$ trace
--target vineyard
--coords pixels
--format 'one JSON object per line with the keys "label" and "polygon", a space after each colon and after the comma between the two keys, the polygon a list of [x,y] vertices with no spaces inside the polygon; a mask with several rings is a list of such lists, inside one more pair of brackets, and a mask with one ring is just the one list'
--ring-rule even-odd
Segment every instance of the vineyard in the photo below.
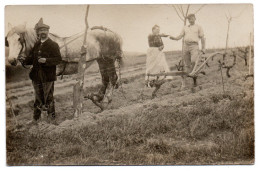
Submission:
{"label": "vineyard", "polygon": [[[153,88],[144,87],[145,65],[146,56],[142,54],[125,56],[123,67],[121,69],[121,86],[115,90],[112,103],[107,106],[103,112],[89,100],[85,100],[83,104],[83,113],[76,119],[73,114],[74,110],[72,105],[73,99],[73,86],[75,82],[75,75],[65,76],[57,81],[55,85],[55,97],[57,117],[57,124],[49,123],[44,113],[38,125],[31,124],[33,113],[33,101],[34,97],[32,85],[26,74],[27,70],[8,68],[7,76],[6,91],[8,96],[7,103],[6,127],[7,133],[7,165],[141,165],[224,164],[254,164],[254,81],[252,77],[244,78],[248,73],[247,48],[241,47],[233,49],[229,49],[225,64],[220,65],[218,61],[222,60],[222,56],[217,56],[207,62],[204,68],[205,75],[199,75],[197,81],[197,87],[191,89],[193,82],[190,78],[189,88],[180,91],[181,77],[176,77],[171,81],[164,83],[158,91],[155,98],[151,98]],[[101,80],[97,65],[93,64],[85,73],[84,94],[97,91],[101,85]],[[167,59],[172,70],[177,70],[181,52],[166,52]],[[209,54],[217,51],[224,52],[219,50],[208,50]],[[229,65],[229,76],[225,74]],[[236,58],[232,57],[235,52]],[[20,75],[16,73],[24,73]]]}

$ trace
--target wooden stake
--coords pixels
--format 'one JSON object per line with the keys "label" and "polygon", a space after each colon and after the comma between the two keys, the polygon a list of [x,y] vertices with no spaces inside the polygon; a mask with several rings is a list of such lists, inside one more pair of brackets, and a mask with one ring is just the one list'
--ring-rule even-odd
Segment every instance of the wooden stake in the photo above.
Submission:
{"label": "wooden stake", "polygon": [[226,42],[225,53],[227,53],[228,46],[229,34],[230,25],[232,18],[228,18],[228,27],[227,31]]}
{"label": "wooden stake", "polygon": [[252,38],[252,34],[250,31],[250,37],[249,50],[249,61],[248,59],[249,63],[249,75],[251,75],[251,64],[252,66],[251,61],[251,57],[252,59],[251,54],[251,44]]}
{"label": "wooden stake", "polygon": [[77,81],[73,88],[73,106],[75,110],[74,115],[74,117],[78,117],[82,113],[83,101],[83,92],[84,78],[84,74],[86,67],[86,56],[87,52],[85,52],[86,47],[87,33],[89,27],[87,19],[89,10],[89,5],[87,5],[86,13],[85,18],[85,24],[86,26],[84,36],[83,44],[81,48],[81,56],[78,63],[78,74],[76,79]]}
{"label": "wooden stake", "polygon": [[222,65],[220,61],[219,60],[219,64],[221,72],[222,84],[223,91],[223,95],[225,95],[224,83],[222,71]]}

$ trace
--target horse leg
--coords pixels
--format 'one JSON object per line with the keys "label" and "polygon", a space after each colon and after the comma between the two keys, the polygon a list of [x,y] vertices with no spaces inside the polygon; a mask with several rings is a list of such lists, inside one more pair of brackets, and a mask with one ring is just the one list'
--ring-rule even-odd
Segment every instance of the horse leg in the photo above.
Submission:
{"label": "horse leg", "polygon": [[109,103],[111,103],[112,99],[113,92],[116,87],[117,89],[117,82],[118,78],[115,68],[116,67],[112,67],[108,72],[109,80],[109,84],[106,95],[108,102]]}
{"label": "horse leg", "polygon": [[106,91],[106,95],[107,101],[108,104],[112,102],[112,97],[114,89],[114,86],[110,83]]}
{"label": "horse leg", "polygon": [[[105,67],[105,66],[103,62],[99,60],[97,60],[98,66],[99,64],[100,74],[101,72],[102,85],[98,92],[99,93],[91,93],[85,96],[85,98],[89,99],[97,106],[101,109],[102,112],[104,110],[104,106],[103,106],[102,102],[104,98],[106,91],[107,88],[109,83],[109,78],[107,72],[106,73],[104,69]],[[93,63],[91,62],[88,64],[87,62],[87,66],[89,66]]]}

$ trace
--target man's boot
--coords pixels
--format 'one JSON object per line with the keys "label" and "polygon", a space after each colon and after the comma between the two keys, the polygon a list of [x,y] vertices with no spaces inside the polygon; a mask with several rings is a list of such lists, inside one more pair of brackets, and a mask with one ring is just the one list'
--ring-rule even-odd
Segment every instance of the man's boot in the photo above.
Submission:
{"label": "man's boot", "polygon": [[40,119],[41,115],[41,107],[40,107],[36,105],[34,105],[34,112],[33,119],[37,121],[38,120]]}

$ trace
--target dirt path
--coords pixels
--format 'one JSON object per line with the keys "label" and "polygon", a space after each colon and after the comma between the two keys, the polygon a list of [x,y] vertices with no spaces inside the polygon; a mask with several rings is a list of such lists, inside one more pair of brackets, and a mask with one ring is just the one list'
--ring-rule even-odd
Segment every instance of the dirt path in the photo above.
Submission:
{"label": "dirt path", "polygon": [[[8,96],[11,100],[13,104],[18,105],[23,105],[33,100],[34,95],[33,94],[33,90],[32,85],[30,80],[26,80],[28,81],[12,83],[7,83],[6,88]],[[75,79],[75,75],[71,76],[64,76],[63,80],[58,79],[55,83],[55,91],[54,95],[56,96],[57,95],[71,93],[73,89],[73,85],[76,83]],[[125,68],[121,71],[123,80],[124,78],[135,77],[136,75],[140,75],[144,73],[145,65],[140,65],[133,67],[129,68]],[[100,84],[101,82],[100,73],[92,73],[88,75],[86,71],[86,75],[84,84],[84,88],[89,87],[94,87]]]}

